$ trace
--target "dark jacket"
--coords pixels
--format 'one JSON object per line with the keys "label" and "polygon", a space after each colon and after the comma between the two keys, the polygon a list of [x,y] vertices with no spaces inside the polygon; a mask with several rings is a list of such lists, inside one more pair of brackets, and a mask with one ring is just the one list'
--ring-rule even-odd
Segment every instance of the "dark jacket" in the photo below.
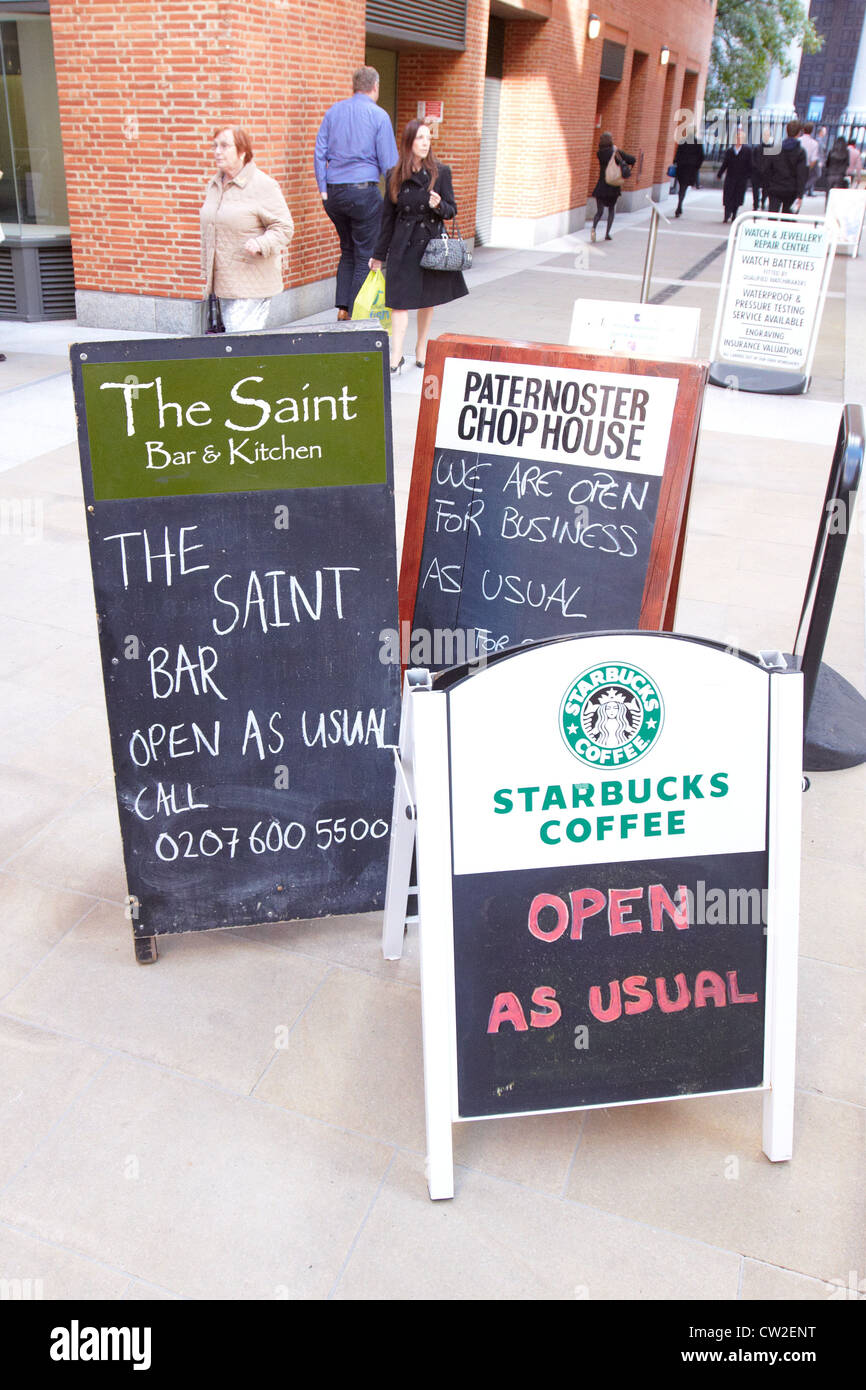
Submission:
{"label": "dark jacket", "polygon": [[827,155],[826,164],[826,183],[828,189],[849,187],[848,175],[849,150],[843,139],[839,136]]}
{"label": "dark jacket", "polygon": [[677,145],[674,160],[677,182],[680,187],[690,187],[696,183],[698,172],[704,160],[704,148],[701,142],[690,140],[685,140]]}
{"label": "dark jacket", "polygon": [[434,187],[442,199],[436,210],[429,206],[430,176],[423,168],[402,183],[396,204],[392,202],[388,190],[390,171],[386,179],[386,189],[378,240],[372,258],[385,262],[386,304],[393,309],[413,309],[430,307],[450,301],[469,293],[462,275],[458,272],[428,271],[420,266],[421,257],[431,236],[441,234],[443,222],[455,216],[457,211],[449,165],[439,164]]}
{"label": "dark jacket", "polygon": [[753,183],[761,186],[763,182],[768,152],[773,147],[758,142],[750,147],[751,157],[751,174]]}
{"label": "dark jacket", "polygon": [[750,147],[742,145],[738,153],[734,146],[729,147],[725,152],[716,178],[724,178],[723,193],[723,200],[726,211],[737,210],[743,200],[752,170],[752,157]]}
{"label": "dark jacket", "polygon": [[808,166],[806,152],[796,137],[786,137],[779,152],[774,155],[766,155],[765,160],[763,187],[768,196],[787,203],[803,196],[808,173]]}
{"label": "dark jacket", "polygon": [[619,197],[622,190],[622,186],[607,184],[605,177],[605,172],[612,157],[616,156],[616,161],[624,172],[624,178],[628,176],[637,159],[611,145],[599,145],[596,155],[599,162],[600,170],[599,177],[592,193],[597,202],[607,205],[615,202]]}

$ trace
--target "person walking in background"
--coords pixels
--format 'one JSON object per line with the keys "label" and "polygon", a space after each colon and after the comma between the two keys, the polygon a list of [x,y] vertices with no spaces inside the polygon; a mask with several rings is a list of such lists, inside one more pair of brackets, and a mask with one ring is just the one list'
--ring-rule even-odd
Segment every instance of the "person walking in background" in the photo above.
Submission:
{"label": "person walking in background", "polygon": [[818,170],[815,183],[815,190],[819,192],[819,186],[823,190],[823,184],[826,161],[829,145],[829,134],[826,126],[821,126],[817,133],[816,138],[819,146],[818,157]]}
{"label": "person walking in background", "polygon": [[222,127],[213,135],[216,172],[208,184],[200,215],[202,256],[202,268],[207,280],[207,293],[218,296],[226,332],[237,332],[265,328],[271,298],[282,291],[282,252],[292,239],[294,228],[292,217],[277,182],[256,167],[249,135],[238,127]]}
{"label": "person walking in background", "polygon": [[744,143],[742,128],[737,127],[734,144],[726,150],[716,177],[724,180],[723,187],[724,223],[734,220],[743,202],[751,173],[751,151]]}
{"label": "person walking in background", "polygon": [[849,160],[848,165],[848,175],[851,188],[859,187],[863,172],[863,158],[855,140],[851,137],[847,143]]}
{"label": "person walking in background", "polygon": [[429,239],[441,232],[443,221],[456,216],[457,208],[449,166],[438,162],[432,152],[430,128],[419,120],[411,120],[403,131],[399,158],[388,174],[378,239],[368,268],[379,271],[386,260],[386,304],[392,309],[391,372],[398,373],[404,364],[403,347],[410,309],[417,309],[416,366],[424,366],[434,307],[469,293],[461,272],[424,269],[420,263]]}
{"label": "person walking in background", "polygon": [[702,143],[697,140],[694,125],[690,123],[682,138],[678,142],[674,160],[678,190],[678,201],[675,217],[681,217],[685,196],[689,188],[697,184],[699,171],[704,159],[704,148]]}
{"label": "person walking in background", "polygon": [[751,173],[750,177],[753,199],[753,210],[756,211],[766,206],[767,198],[764,186],[767,151],[773,146],[773,134],[769,126],[765,126],[762,131],[761,142],[751,146]]}
{"label": "person walking in background", "polygon": [[[622,192],[622,179],[630,175],[635,158],[616,148],[611,132],[602,132],[596,154],[600,168],[599,176],[592,194],[596,201],[596,210],[590,234],[591,241],[595,243],[598,224],[603,214],[607,216],[605,240],[611,240],[616,204]],[[608,180],[612,177],[616,180],[612,183]]]}
{"label": "person walking in background", "polygon": [[834,188],[846,188],[850,186],[848,177],[849,149],[844,137],[840,135],[835,140],[827,156],[826,167],[826,179],[825,210],[829,191]]}
{"label": "person walking in background", "polygon": [[820,146],[814,136],[814,123],[806,122],[803,127],[799,140],[806,153],[807,161],[807,178],[805,192],[805,196],[812,196],[815,192],[815,185],[818,174]]}
{"label": "person walking in background", "polygon": [[368,271],[368,265],[379,230],[383,206],[378,187],[378,180],[397,163],[398,154],[390,117],[377,106],[379,95],[379,75],[375,68],[365,66],[357,69],[353,76],[353,95],[331,106],[324,116],[315,141],[314,163],[316,178],[324,209],[337,230],[340,246],[335,299],[339,320],[349,320],[355,299]]}
{"label": "person walking in background", "polygon": [[808,170],[806,153],[799,141],[801,126],[799,121],[793,120],[786,125],[786,136],[778,153],[767,156],[765,163],[765,189],[768,195],[769,211],[789,214],[796,202],[798,209],[804,195]]}

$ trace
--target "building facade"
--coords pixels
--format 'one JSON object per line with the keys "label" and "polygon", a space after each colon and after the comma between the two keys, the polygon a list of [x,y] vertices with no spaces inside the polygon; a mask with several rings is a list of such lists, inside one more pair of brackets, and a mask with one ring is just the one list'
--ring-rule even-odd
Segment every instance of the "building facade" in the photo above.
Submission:
{"label": "building facade", "polygon": [[240,125],[251,133],[257,164],[282,186],[297,228],[284,265],[284,293],[272,302],[272,323],[288,322],[332,305],[337,241],[316,189],[311,153],[324,110],[351,91],[351,73],[365,61],[381,73],[381,100],[397,130],[422,111],[434,124],[436,154],[452,166],[462,233],[490,245],[531,246],[584,224],[598,170],[595,149],[602,129],[638,159],[627,201],[641,201],[665,185],[678,109],[694,109],[704,93],[715,0],[591,0],[321,0],[316,8],[284,0],[49,0],[0,0],[0,31],[5,114],[0,106],[0,216],[7,239],[0,248],[0,317],[46,317],[38,303],[39,263],[22,272],[21,257],[35,250],[70,259],[80,323],[170,332],[199,332],[203,286],[199,254],[199,208],[211,166],[211,135],[219,125]]}

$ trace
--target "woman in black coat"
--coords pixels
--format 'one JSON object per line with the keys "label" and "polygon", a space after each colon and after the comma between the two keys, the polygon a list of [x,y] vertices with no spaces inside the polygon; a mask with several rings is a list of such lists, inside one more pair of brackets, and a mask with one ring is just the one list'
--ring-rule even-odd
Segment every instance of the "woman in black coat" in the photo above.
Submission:
{"label": "woman in black coat", "polygon": [[694,128],[686,130],[682,140],[678,142],[674,160],[678,190],[678,201],[675,217],[681,216],[685,196],[688,188],[697,184],[699,170],[704,160],[704,147],[695,137]]}
{"label": "woman in black coat", "polygon": [[380,269],[386,260],[386,305],[392,309],[391,371],[397,373],[404,363],[403,346],[410,309],[417,309],[416,365],[423,368],[434,307],[469,293],[461,272],[426,270],[419,263],[430,238],[441,233],[443,221],[454,217],[457,211],[449,166],[439,163],[432,154],[430,128],[417,119],[408,123],[402,135],[399,163],[388,173],[378,242],[369,264],[372,270]]}
{"label": "woman in black coat", "polygon": [[752,170],[752,158],[750,149],[744,144],[742,130],[738,129],[735,136],[735,143],[726,150],[717,174],[717,179],[724,178],[723,189],[724,223],[734,220],[744,200]]}
{"label": "woman in black coat", "polygon": [[850,186],[848,175],[849,150],[844,137],[838,136],[835,141],[827,156],[825,168],[826,179],[825,210],[830,190],[834,188],[846,188]]}
{"label": "woman in black coat", "polygon": [[597,226],[603,214],[607,212],[607,219],[605,239],[610,240],[616,205],[622,191],[621,184],[609,184],[605,176],[612,157],[618,166],[623,177],[628,177],[636,159],[615,148],[611,132],[605,132],[601,135],[597,153],[600,169],[599,177],[592,193],[597,205],[590,235],[591,241],[595,242]]}

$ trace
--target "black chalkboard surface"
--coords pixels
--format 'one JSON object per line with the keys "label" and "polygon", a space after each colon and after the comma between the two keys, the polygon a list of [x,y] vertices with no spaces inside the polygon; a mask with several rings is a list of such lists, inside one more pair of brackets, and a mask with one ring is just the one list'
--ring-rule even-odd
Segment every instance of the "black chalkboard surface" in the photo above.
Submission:
{"label": "black chalkboard surface", "polygon": [[392,459],[386,345],[382,333],[366,331],[77,345],[71,351],[91,557],[118,803],[134,930],[138,936],[364,911],[382,906],[393,781],[392,754],[400,702],[397,671],[379,660],[381,631],[396,622]]}
{"label": "black chalkboard surface", "polygon": [[402,631],[413,639],[403,654],[404,664],[436,668],[486,657],[529,640],[611,628],[672,627],[705,369],[702,365],[599,357],[564,348],[444,335],[431,345],[417,438],[400,584]]}
{"label": "black chalkboard surface", "polygon": [[[458,1081],[460,1114],[476,1116],[633,1101],[661,1096],[756,1087],[762,1085],[766,948],[762,910],[767,880],[767,856],[763,853],[666,860],[662,865],[646,861],[459,877],[454,882]],[[698,932],[674,925],[684,886],[696,913],[706,918]],[[608,933],[611,903],[627,904],[623,919],[643,929],[617,938]],[[717,907],[734,891],[743,896],[743,920],[730,921]],[[557,937],[562,903],[570,913],[568,927]],[[579,941],[571,936],[575,918],[582,929]],[[531,919],[539,935],[526,929]]]}

